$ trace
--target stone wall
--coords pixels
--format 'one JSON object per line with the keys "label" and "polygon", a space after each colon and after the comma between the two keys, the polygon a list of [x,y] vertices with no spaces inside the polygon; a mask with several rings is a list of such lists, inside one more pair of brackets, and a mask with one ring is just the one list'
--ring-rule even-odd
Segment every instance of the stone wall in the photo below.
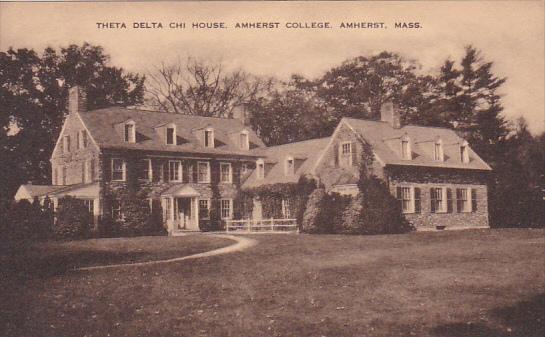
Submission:
{"label": "stone wall", "polygon": [[[87,139],[87,145],[84,149],[83,147],[77,148],[77,140],[78,134],[84,127],[79,117],[75,114],[70,114],[66,119],[63,132],[59,136],[59,143],[54,150],[51,158],[52,180],[52,185],[70,185],[84,183],[89,183],[93,181],[98,181],[99,151],[98,147],[94,144],[88,134]],[[67,151],[62,144],[65,135],[70,135],[70,151]],[[87,171],[93,168],[92,172],[88,171],[87,174],[88,180],[83,182],[82,171],[87,161]],[[63,172],[67,173],[65,179],[63,179]]]}
{"label": "stone wall", "polygon": [[[436,226],[445,226],[445,229],[489,227],[488,212],[488,193],[487,184],[488,174],[485,172],[479,172],[449,169],[438,169],[419,167],[387,167],[385,170],[391,193],[396,196],[396,188],[399,186],[412,187],[419,187],[421,191],[421,213],[409,213],[405,214],[407,220],[412,222],[418,230],[427,230],[436,229]],[[431,213],[431,194],[430,189],[434,187],[442,187],[449,188],[453,191],[452,200],[452,212],[440,213]],[[456,188],[466,188],[475,190],[477,198],[477,209],[471,212],[458,212],[456,205]]]}

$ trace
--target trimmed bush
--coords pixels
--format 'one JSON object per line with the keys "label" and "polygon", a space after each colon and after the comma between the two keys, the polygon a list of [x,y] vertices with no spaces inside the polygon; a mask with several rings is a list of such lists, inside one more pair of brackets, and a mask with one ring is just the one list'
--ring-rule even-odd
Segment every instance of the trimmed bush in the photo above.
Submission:
{"label": "trimmed bush", "polygon": [[306,206],[301,225],[301,231],[307,233],[323,233],[323,227],[321,215],[323,213],[322,210],[326,196],[325,188],[316,188],[309,196]]}
{"label": "trimmed bush", "polygon": [[120,235],[139,235],[151,233],[152,229],[151,214],[148,200],[146,198],[146,193],[143,191],[136,192],[128,191],[121,195],[121,211],[123,215],[123,220],[118,222],[118,227]]}
{"label": "trimmed bush", "polygon": [[56,238],[67,239],[75,239],[88,237],[90,232],[90,225],[92,222],[92,217],[89,213],[88,209],[84,204],[83,200],[79,200],[72,197],[68,196],[59,200],[57,211],[57,220],[53,227],[53,233]]}
{"label": "trimmed bush", "polygon": [[362,219],[363,201],[361,194],[358,194],[357,196],[351,199],[347,207],[343,210],[340,224],[338,225],[336,229],[338,233],[349,234],[356,234],[361,232],[361,228],[362,226],[361,221]]}

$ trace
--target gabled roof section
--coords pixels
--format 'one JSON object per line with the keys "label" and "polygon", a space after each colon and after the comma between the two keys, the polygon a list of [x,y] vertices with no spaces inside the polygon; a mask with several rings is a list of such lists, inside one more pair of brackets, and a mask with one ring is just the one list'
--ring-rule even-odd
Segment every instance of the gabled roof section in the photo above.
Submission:
{"label": "gabled roof section", "polygon": [[[241,149],[230,140],[229,133],[245,130],[249,130],[249,139],[253,147],[260,148],[265,146],[261,140],[253,131],[242,124],[240,120],[166,113],[116,107],[108,108],[79,113],[80,117],[98,146],[103,149],[127,149],[161,151],[188,153],[254,156],[251,151]],[[176,126],[176,135],[186,140],[182,144],[174,146],[166,144],[155,129],[159,126],[166,125],[171,123]],[[123,136],[116,131],[115,125],[131,119],[136,123],[136,143],[127,143],[123,141]],[[214,134],[216,141],[216,148],[205,148],[192,130],[209,127],[214,128]]]}
{"label": "gabled roof section", "polygon": [[[270,147],[262,149],[257,149],[253,150],[254,153],[265,159],[266,170],[264,179],[257,179],[257,173],[255,169],[244,183],[242,188],[249,188],[267,184],[298,182],[299,178],[304,175],[311,174],[311,171],[323,150],[329,142],[330,137],[325,138],[313,139],[310,140]],[[295,160],[295,167],[294,174],[285,175],[285,162],[289,156]]]}
{"label": "gabled roof section", "polygon": [[66,186],[56,185],[41,185],[25,184],[20,186],[15,196],[15,200],[28,199],[32,199],[35,197],[39,197],[53,194],[67,187]]}
{"label": "gabled roof section", "polygon": [[[407,125],[397,129],[392,128],[388,123],[380,121],[376,121],[348,118],[343,118],[342,121],[346,122],[350,127],[367,141],[372,147],[374,152],[380,159],[383,165],[393,165],[418,166],[463,169],[486,170],[491,170],[490,166],[485,162],[470,148],[469,151],[470,163],[462,163],[460,159],[460,146],[465,141],[460,137],[451,129],[436,127],[430,127]],[[406,136],[411,140],[412,160],[403,159],[401,155],[401,151],[396,149],[400,146],[401,138]],[[444,161],[433,160],[432,147],[437,139],[441,139],[443,150]]]}

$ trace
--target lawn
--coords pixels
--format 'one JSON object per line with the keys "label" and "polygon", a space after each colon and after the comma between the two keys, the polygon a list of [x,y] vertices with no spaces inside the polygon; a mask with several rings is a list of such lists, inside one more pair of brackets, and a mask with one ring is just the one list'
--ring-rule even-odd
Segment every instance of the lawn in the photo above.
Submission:
{"label": "lawn", "polygon": [[[155,336],[393,336],[474,337],[545,336],[545,230],[475,230],[384,236],[299,235],[253,235],[259,244],[247,250],[226,255],[159,265],[105,270],[40,272],[28,273],[22,282],[4,276],[0,311],[2,336]],[[141,238],[141,244],[152,239],[154,248],[146,251],[146,259],[162,256],[178,238]],[[62,246],[42,246],[41,259],[69,254],[83,243],[68,243]],[[182,237],[189,246],[193,240],[220,240],[206,235]],[[16,263],[32,265],[36,255],[23,256]],[[93,249],[86,242],[84,250]]]}

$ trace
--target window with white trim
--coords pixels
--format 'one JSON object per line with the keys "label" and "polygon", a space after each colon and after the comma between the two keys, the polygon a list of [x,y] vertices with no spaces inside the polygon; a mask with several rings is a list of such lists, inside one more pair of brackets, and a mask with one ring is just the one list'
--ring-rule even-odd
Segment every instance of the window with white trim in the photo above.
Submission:
{"label": "window with white trim", "polygon": [[444,159],[442,143],[440,140],[439,140],[434,143],[434,160],[437,161],[443,161]]}
{"label": "window with white trim", "polygon": [[232,170],[231,163],[220,163],[220,182],[223,183],[232,183]]}
{"label": "window with white trim", "polygon": [[65,135],[63,138],[63,152],[65,153],[69,153],[71,150],[71,146],[70,137],[69,135]]}
{"label": "window with white trim", "polygon": [[431,213],[446,213],[448,208],[447,205],[448,200],[447,193],[447,189],[442,187],[434,187],[430,189],[430,201]]}
{"label": "window with white trim", "polygon": [[402,194],[401,195],[402,205],[402,209],[403,213],[413,213],[412,200],[413,202],[412,195],[411,191],[412,192],[410,187],[402,187],[401,190]]}
{"label": "window with white trim", "polygon": [[182,166],[181,161],[169,161],[169,181],[174,182],[181,182],[182,180]]}
{"label": "window with white trim", "polygon": [[113,181],[125,181],[126,177],[126,167],[125,162],[123,159],[117,158],[112,158],[111,164],[112,180]]}
{"label": "window with white trim", "polygon": [[135,143],[136,141],[135,123],[133,122],[127,122],[124,126],[124,141],[130,143]]}
{"label": "window with white trim", "polygon": [[111,209],[112,219],[116,221],[123,220],[123,214],[121,210],[121,204],[119,200],[115,199],[113,201],[112,199]]}
{"label": "window with white trim", "polygon": [[90,181],[89,176],[89,163],[88,161],[84,161],[82,165],[82,183],[85,183]]}
{"label": "window with white trim", "polygon": [[411,160],[412,158],[411,146],[409,137],[405,135],[405,136],[402,137],[401,142],[401,153],[402,159]]}
{"label": "window with white trim", "polygon": [[472,210],[472,200],[470,197],[470,189],[466,188],[458,188],[456,189],[457,199],[457,210],[459,213],[466,212],[471,212]]}
{"label": "window with white trim", "polygon": [[291,218],[291,200],[289,199],[284,199],[283,197],[282,202],[282,215],[284,219],[288,219]]}
{"label": "window with white trim", "polygon": [[460,147],[460,159],[462,163],[469,163],[469,154],[468,145],[467,141],[464,141]]}
{"label": "window with white trim", "polygon": [[85,206],[88,210],[90,215],[94,215],[94,200],[92,199],[83,199],[83,202]]}
{"label": "window with white trim", "polygon": [[285,175],[293,175],[295,172],[294,158],[290,156],[286,159],[285,168]]}
{"label": "window with white trim", "polygon": [[203,142],[205,147],[210,148],[214,148],[214,131],[212,128],[208,128],[204,130],[203,137],[204,137]]}
{"label": "window with white trim", "polygon": [[221,218],[224,219],[230,219],[232,215],[232,199],[221,199]]}
{"label": "window with white trim", "polygon": [[210,167],[209,162],[198,162],[197,166],[198,174],[198,183],[209,183],[210,181]]}
{"label": "window with white trim", "polygon": [[169,145],[175,145],[176,143],[176,130],[174,126],[167,126],[166,129],[166,144]]}
{"label": "window with white trim", "polygon": [[138,162],[138,178],[139,180],[152,181],[152,163],[151,159],[140,159]]}
{"label": "window with white trim", "polygon": [[262,159],[258,159],[256,162],[256,169],[257,179],[264,179],[265,173],[265,169],[264,162]]}
{"label": "window with white trim", "polygon": [[249,136],[248,131],[245,131],[245,130],[241,132],[239,136],[239,145],[241,149],[248,150],[249,148]]}
{"label": "window with white trim", "polygon": [[206,220],[209,219],[209,199],[200,199],[199,202],[199,218]]}
{"label": "window with white trim", "polygon": [[63,166],[62,169],[62,178],[61,176],[62,185],[66,185],[67,179],[67,170],[66,166]]}
{"label": "window with white trim", "polygon": [[247,173],[248,171],[248,164],[244,163],[242,164],[241,165],[241,174],[243,175]]}
{"label": "window with white trim", "polygon": [[80,142],[81,148],[86,148],[88,145],[88,140],[87,131],[85,130],[81,130],[79,133]]}
{"label": "window with white trim", "polygon": [[351,142],[344,142],[340,144],[339,163],[341,167],[348,167],[352,166],[352,151],[353,151]]}

